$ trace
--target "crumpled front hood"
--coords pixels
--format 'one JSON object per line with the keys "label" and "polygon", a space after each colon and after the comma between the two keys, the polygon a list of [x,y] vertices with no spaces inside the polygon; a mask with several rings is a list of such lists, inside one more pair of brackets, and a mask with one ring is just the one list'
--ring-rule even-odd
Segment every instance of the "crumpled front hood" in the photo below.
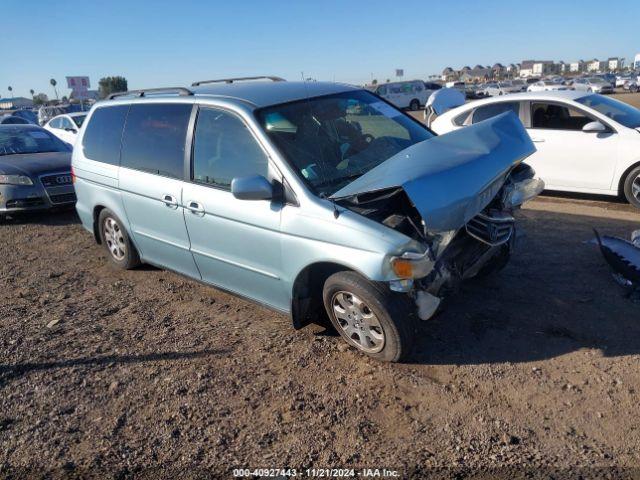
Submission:
{"label": "crumpled front hood", "polygon": [[330,198],[337,199],[394,187],[402,187],[424,220],[429,231],[441,232],[460,228],[484,208],[495,196],[504,183],[508,172],[525,158],[535,152],[535,148],[519,119],[514,113],[508,112],[468,127],[426,140],[403,150],[333,194]]}

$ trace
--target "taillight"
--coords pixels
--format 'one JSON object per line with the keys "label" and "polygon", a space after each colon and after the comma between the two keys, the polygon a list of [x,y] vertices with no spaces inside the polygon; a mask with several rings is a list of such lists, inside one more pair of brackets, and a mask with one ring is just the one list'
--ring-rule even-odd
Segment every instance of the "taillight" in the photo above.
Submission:
{"label": "taillight", "polygon": [[76,180],[76,178],[73,167],[71,167],[71,174],[72,184],[75,184]]}

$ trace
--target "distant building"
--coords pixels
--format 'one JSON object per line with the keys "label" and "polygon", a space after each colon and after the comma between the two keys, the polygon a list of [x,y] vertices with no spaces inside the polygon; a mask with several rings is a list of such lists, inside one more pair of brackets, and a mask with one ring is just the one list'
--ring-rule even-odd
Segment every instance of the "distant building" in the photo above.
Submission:
{"label": "distant building", "polygon": [[0,99],[0,109],[10,110],[13,109],[25,108],[29,108],[33,107],[33,100],[23,97],[14,97],[12,98],[4,98]]}
{"label": "distant building", "polygon": [[611,71],[617,71],[622,69],[624,65],[624,58],[612,57],[607,60],[608,66],[608,70]]}
{"label": "distant building", "polygon": [[557,73],[557,68],[553,61],[525,60],[521,64],[520,73],[520,77],[542,76]]}
{"label": "distant building", "polygon": [[533,65],[533,76],[542,76],[557,73],[556,64],[552,61],[536,61]]}
{"label": "distant building", "polygon": [[458,75],[456,71],[455,71],[450,67],[446,67],[443,71],[441,76],[441,80],[446,82],[447,81],[452,81],[458,78]]}
{"label": "distant building", "polygon": [[564,74],[568,73],[570,68],[570,64],[563,62],[565,61],[561,61],[556,64],[556,67],[557,73]]}
{"label": "distant building", "polygon": [[463,70],[458,78],[466,83],[471,83],[484,82],[493,78],[493,71],[491,67],[487,68],[479,65],[474,68],[475,69]]}
{"label": "distant building", "polygon": [[634,62],[634,69],[640,69],[640,53],[639,53],[635,55]]}
{"label": "distant building", "polygon": [[608,66],[608,62],[606,61],[599,61],[598,59],[594,59],[594,60],[588,62],[586,70],[589,72],[602,72],[606,70]]}
{"label": "distant building", "polygon": [[571,62],[570,66],[569,67],[569,72],[574,73],[579,73],[584,71],[585,69],[585,63],[583,60],[579,60],[575,62]]}
{"label": "distant building", "polygon": [[533,66],[535,62],[534,60],[525,60],[521,62],[520,70],[520,77],[528,77],[533,76]]}

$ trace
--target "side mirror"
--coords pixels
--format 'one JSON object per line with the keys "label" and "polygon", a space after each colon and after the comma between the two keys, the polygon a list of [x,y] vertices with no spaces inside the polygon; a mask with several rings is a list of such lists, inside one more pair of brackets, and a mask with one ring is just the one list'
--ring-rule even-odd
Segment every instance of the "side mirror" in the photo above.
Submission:
{"label": "side mirror", "polygon": [[263,176],[259,175],[253,176],[232,178],[231,187],[231,192],[235,198],[242,200],[267,200],[273,198],[273,187],[269,181]]}
{"label": "side mirror", "polygon": [[583,132],[588,133],[603,133],[608,131],[608,130],[603,124],[598,121],[594,121],[586,124],[582,129]]}

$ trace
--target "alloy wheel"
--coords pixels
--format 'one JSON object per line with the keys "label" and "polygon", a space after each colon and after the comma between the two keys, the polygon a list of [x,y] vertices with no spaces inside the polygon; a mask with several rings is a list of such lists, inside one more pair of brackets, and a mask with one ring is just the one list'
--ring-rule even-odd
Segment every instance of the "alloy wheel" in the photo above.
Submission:
{"label": "alloy wheel", "polygon": [[126,242],[121,228],[117,221],[111,217],[106,217],[103,223],[103,229],[106,245],[110,253],[116,261],[121,261],[126,257],[127,249]]}
{"label": "alloy wheel", "polygon": [[385,336],[384,331],[379,320],[373,311],[357,296],[352,293],[345,291],[337,291],[332,298],[331,303],[336,321],[343,333],[353,345],[362,350],[369,353],[377,353],[383,349],[385,342]]}
{"label": "alloy wheel", "polygon": [[640,173],[633,181],[631,187],[631,192],[633,196],[636,200],[640,201]]}

